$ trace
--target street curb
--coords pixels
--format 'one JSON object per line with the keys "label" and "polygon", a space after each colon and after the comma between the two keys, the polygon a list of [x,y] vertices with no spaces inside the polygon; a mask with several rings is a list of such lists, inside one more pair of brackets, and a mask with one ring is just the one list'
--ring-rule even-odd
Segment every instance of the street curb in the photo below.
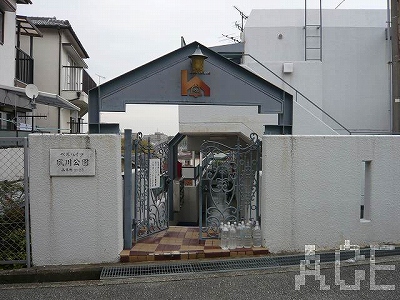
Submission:
{"label": "street curb", "polygon": [[99,280],[103,265],[86,265],[82,266],[62,266],[40,267],[34,267],[27,269],[17,269],[0,271],[0,284],[30,283],[55,282],[75,281],[82,280]]}

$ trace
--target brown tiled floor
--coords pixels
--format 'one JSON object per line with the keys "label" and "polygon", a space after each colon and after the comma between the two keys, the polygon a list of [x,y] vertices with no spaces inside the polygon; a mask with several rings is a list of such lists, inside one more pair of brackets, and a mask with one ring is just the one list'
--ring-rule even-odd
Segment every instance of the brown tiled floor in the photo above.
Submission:
{"label": "brown tiled floor", "polygon": [[140,241],[132,246],[132,250],[123,250],[120,255],[121,262],[159,261],[164,260],[179,260],[205,258],[230,257],[269,254],[268,249],[260,247],[244,248],[239,248],[231,250],[224,250],[220,248],[219,240],[215,239],[199,240],[199,229],[196,227],[191,227],[171,226],[165,231],[156,234]]}

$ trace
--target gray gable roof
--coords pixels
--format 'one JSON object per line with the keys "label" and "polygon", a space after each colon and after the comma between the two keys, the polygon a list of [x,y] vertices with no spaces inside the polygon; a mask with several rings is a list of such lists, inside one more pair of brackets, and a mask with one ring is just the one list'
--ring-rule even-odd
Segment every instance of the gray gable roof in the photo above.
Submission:
{"label": "gray gable roof", "polygon": [[81,49],[84,55],[84,58],[89,58],[89,56],[76,34],[68,20],[60,20],[55,18],[57,17],[29,17],[29,19],[36,27],[41,28],[58,28],[65,29],[69,30],[69,31]]}
{"label": "gray gable roof", "polygon": [[[261,114],[279,114],[279,125],[292,125],[292,104],[293,96],[259,76],[224,57],[197,42],[193,42],[109,81],[89,91],[89,122],[90,132],[101,132],[100,112],[109,112],[125,111],[126,104],[162,104],[185,105],[219,105],[242,106],[257,106]],[[205,71],[201,73],[187,73],[191,68],[191,56],[199,48],[207,58],[205,62]],[[187,90],[193,86],[204,84],[205,88],[201,87],[202,91],[208,90],[208,95],[204,91],[204,96],[198,96],[188,95]]]}
{"label": "gray gable roof", "polygon": [[60,27],[67,28],[71,27],[71,26],[68,20],[59,20],[55,18],[57,17],[31,17],[29,18],[36,26],[47,27]]}

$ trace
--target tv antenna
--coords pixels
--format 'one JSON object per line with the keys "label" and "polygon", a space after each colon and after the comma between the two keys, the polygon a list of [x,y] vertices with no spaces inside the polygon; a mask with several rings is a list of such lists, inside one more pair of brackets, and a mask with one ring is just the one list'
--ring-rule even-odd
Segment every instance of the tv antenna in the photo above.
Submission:
{"label": "tv antenna", "polygon": [[98,74],[94,74],[97,76],[98,76],[99,82],[99,86],[100,84],[101,79],[105,79],[107,78]]}
{"label": "tv antenna", "polygon": [[223,34],[221,35],[235,42],[236,43],[240,43],[240,39],[239,41],[237,38],[227,35]]}
{"label": "tv antenna", "polygon": [[241,25],[236,22],[235,21],[235,25],[242,33],[244,29],[244,20],[247,20],[248,18],[248,16],[244,14],[245,13],[238,8],[239,7],[234,6],[235,9],[240,13],[241,19]]}
{"label": "tv antenna", "polygon": [[[241,23],[240,23],[236,21],[235,24],[235,26],[242,34],[244,30],[244,20],[247,20],[248,18],[248,16],[243,13],[238,7],[234,6],[233,7],[240,13],[241,19]],[[241,34],[239,39],[230,35],[223,34],[221,35],[235,42],[235,43],[239,43],[242,41],[240,40],[242,36]]]}

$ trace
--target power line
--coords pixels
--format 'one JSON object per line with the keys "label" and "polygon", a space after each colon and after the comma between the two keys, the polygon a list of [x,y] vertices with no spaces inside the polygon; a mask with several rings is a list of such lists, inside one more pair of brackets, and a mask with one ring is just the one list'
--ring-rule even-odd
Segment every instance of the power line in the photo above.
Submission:
{"label": "power line", "polygon": [[344,2],[346,1],[344,0],[343,0],[334,8],[336,9]]}

